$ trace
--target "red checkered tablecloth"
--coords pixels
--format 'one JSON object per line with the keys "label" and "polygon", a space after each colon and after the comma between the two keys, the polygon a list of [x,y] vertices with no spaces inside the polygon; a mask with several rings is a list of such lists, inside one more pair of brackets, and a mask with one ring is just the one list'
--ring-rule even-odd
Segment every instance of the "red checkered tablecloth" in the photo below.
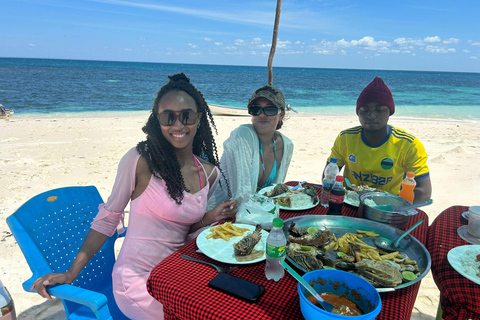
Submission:
{"label": "red checkered tablecloth", "polygon": [[[204,319],[250,319],[254,320],[267,319],[303,319],[300,309],[297,288],[297,281],[287,274],[279,282],[269,281],[264,276],[265,261],[249,265],[241,265],[230,274],[256,283],[265,286],[266,290],[262,297],[255,303],[246,302],[208,287],[208,282],[218,274],[213,268],[205,265],[184,260],[179,255],[186,254],[196,258],[223,266],[230,266],[210,259],[203,254],[197,252],[196,242],[193,240],[164,260],[152,270],[147,285],[148,292],[164,306],[165,319],[189,319],[193,320]],[[377,319],[394,320],[410,319],[420,282],[393,292],[381,293],[382,309]],[[410,218],[408,228],[422,218],[425,222],[410,233],[422,243],[426,242],[428,226],[428,216],[421,210],[418,214]],[[283,219],[307,214],[314,215],[322,215],[326,214],[327,209],[319,205],[314,208],[303,211],[281,211],[279,216]],[[346,216],[358,217],[356,208],[345,204],[341,213]],[[296,182],[289,182],[288,185],[296,185]]]}
{"label": "red checkered tablecloth", "polygon": [[464,245],[470,244],[458,236],[457,229],[461,226],[467,224],[467,220],[460,215],[464,212],[468,211],[468,207],[462,206],[452,206],[441,213],[433,222],[429,229],[427,243],[427,248],[431,254],[432,264],[431,269],[433,277],[441,294],[440,299],[443,315],[443,319],[447,320],[470,319],[480,319],[480,285],[475,283],[464,277],[455,270],[451,266],[447,259],[448,252],[453,248]]}

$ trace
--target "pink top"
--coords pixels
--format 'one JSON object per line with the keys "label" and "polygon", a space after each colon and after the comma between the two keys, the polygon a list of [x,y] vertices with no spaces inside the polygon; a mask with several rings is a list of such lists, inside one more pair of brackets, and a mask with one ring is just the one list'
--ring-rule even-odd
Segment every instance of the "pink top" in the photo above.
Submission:
{"label": "pink top", "polygon": [[[207,182],[204,188],[194,194],[184,192],[184,197],[181,205],[176,204],[169,195],[164,181],[152,175],[149,184],[143,193],[137,198],[131,201],[128,229],[125,239],[113,270],[113,283],[115,299],[119,307],[126,316],[132,319],[163,319],[162,305],[148,294],[146,287],[146,282],[152,269],[164,259],[186,243],[190,226],[202,219],[205,213],[207,200],[215,188],[219,179],[219,171],[217,167],[208,175],[205,171],[203,165],[199,162],[207,177]],[[130,199],[135,186],[135,173],[140,154],[132,147],[121,160],[118,169],[116,180],[111,194],[106,203],[99,206],[99,212],[92,223],[91,228],[110,237],[118,227],[119,233],[123,232],[124,209]],[[212,186],[209,185],[208,178],[216,171],[218,176]]]}

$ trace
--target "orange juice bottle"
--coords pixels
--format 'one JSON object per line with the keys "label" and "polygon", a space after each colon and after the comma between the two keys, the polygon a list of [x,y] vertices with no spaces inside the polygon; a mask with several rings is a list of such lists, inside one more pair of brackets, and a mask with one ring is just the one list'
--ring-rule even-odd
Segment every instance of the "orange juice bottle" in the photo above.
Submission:
{"label": "orange juice bottle", "polygon": [[416,173],[412,172],[407,172],[406,177],[403,181],[401,187],[401,189],[399,193],[399,196],[413,203],[414,197],[414,191],[413,191],[416,185],[416,182],[414,178]]}

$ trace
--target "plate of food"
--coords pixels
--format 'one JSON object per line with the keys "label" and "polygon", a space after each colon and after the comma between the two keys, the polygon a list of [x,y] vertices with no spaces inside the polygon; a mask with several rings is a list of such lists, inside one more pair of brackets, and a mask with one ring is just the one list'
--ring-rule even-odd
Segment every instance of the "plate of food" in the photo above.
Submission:
{"label": "plate of food", "polygon": [[291,187],[281,183],[274,186],[266,187],[257,192],[257,193],[273,199],[279,204],[279,208],[283,210],[306,210],[314,207],[318,205],[319,201],[318,195],[314,187],[310,186]]}
{"label": "plate of food", "polygon": [[447,255],[447,258],[451,266],[459,273],[466,278],[476,283],[476,284],[480,284],[480,245],[465,245],[457,247],[450,250]]}
{"label": "plate of food", "polygon": [[414,237],[410,235],[405,236],[400,243],[398,251],[386,252],[374,246],[374,239],[380,237],[390,240],[398,238],[404,231],[388,225],[371,220],[342,216],[305,215],[286,219],[284,223],[284,232],[287,238],[287,260],[298,269],[304,272],[325,268],[332,268],[352,272],[365,278],[375,286],[378,292],[386,292],[400,289],[411,285],[421,280],[429,272],[431,265],[431,257],[425,246]]}
{"label": "plate of food", "polygon": [[265,256],[266,240],[268,236],[268,232],[262,229],[260,225],[254,226],[252,225],[227,222],[226,223],[208,228],[201,232],[198,236],[196,240],[197,247],[207,256],[217,261],[232,264],[250,264],[265,260]]}
{"label": "plate of food", "polygon": [[354,184],[352,184],[345,187],[345,191],[344,202],[352,206],[359,207],[360,203],[359,196],[363,193],[373,191],[379,192],[383,192],[383,190],[382,190],[365,185],[362,185],[358,186]]}

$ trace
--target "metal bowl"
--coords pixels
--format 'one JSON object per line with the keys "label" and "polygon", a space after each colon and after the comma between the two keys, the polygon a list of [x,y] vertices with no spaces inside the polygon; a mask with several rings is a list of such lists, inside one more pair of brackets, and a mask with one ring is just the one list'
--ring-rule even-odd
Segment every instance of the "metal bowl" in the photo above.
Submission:
{"label": "metal bowl", "polygon": [[373,201],[376,206],[389,205],[393,207],[403,207],[408,205],[411,203],[399,196],[384,192],[366,192],[359,196],[360,203],[358,209],[361,213],[363,217],[372,220],[391,225],[400,229],[404,229],[408,223],[410,216],[416,214],[417,210],[403,211],[391,211],[383,210],[377,207],[367,204]]}

